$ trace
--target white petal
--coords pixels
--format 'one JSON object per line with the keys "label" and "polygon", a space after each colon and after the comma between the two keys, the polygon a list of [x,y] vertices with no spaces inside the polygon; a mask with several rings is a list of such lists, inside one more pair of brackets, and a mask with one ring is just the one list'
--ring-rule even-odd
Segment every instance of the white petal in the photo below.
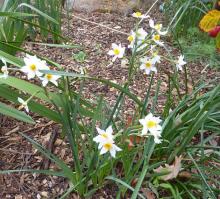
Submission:
{"label": "white petal", "polygon": [[157,73],[157,68],[153,66],[151,69],[153,71],[156,73]]}
{"label": "white petal", "polygon": [[177,64],[176,66],[177,70],[178,70],[182,71],[183,69],[181,65]]}
{"label": "white petal", "polygon": [[117,56],[114,56],[112,60],[112,63],[113,61],[114,63],[117,58]]}
{"label": "white petal", "polygon": [[29,71],[27,67],[28,66],[24,66],[19,70],[25,73],[27,73]]}
{"label": "white petal", "polygon": [[28,111],[29,113],[29,109],[28,106],[24,106],[24,107],[27,113]]}
{"label": "white petal", "polygon": [[28,73],[27,74],[28,80],[29,80],[35,77],[35,73],[34,72],[30,72]]}
{"label": "white petal", "polygon": [[153,118],[153,114],[151,112],[149,113],[148,114],[145,118],[145,120],[151,120],[149,119]]}
{"label": "white petal", "polygon": [[116,151],[122,151],[122,149],[118,147],[118,146],[114,144],[114,146],[112,147],[114,147]]}
{"label": "white petal", "polygon": [[159,34],[163,36],[167,34],[169,32],[167,31],[158,31]]}
{"label": "white petal", "polygon": [[158,137],[154,137],[154,141],[156,144],[160,144],[161,142],[161,141]]}
{"label": "white petal", "polygon": [[99,143],[98,147],[99,151],[103,146],[103,143]]}
{"label": "white petal", "polygon": [[144,126],[146,124],[146,120],[144,119],[140,119],[139,122],[141,124]]}
{"label": "white petal", "polygon": [[56,86],[58,86],[58,82],[55,80],[50,80],[50,82],[51,82]]}
{"label": "white petal", "polygon": [[116,43],[112,43],[112,48],[114,49],[119,47]]}
{"label": "white petal", "polygon": [[139,60],[143,63],[147,63],[145,62],[149,61],[149,57],[144,57]]}
{"label": "white petal", "polygon": [[18,97],[18,102],[22,104],[25,102],[22,98]]}
{"label": "white petal", "polygon": [[154,29],[154,22],[151,18],[149,21],[149,24],[152,29],[153,27]]}
{"label": "white petal", "polygon": [[106,130],[106,132],[108,135],[112,135],[113,131],[112,126],[109,126]]}
{"label": "white petal", "polygon": [[149,75],[151,71],[150,69],[146,69],[145,67],[145,74]]}
{"label": "white petal", "polygon": [[145,64],[141,64],[140,67],[141,70],[145,70],[146,66],[145,68]]}
{"label": "white petal", "polygon": [[101,152],[100,150],[100,155],[101,155],[107,152],[107,148],[106,150],[105,147],[102,147]]}
{"label": "white petal", "polygon": [[124,55],[125,51],[125,47],[121,48],[119,56],[119,58],[122,58]]}
{"label": "white petal", "polygon": [[110,150],[110,153],[113,158],[115,158],[116,152],[113,146]]}
{"label": "white petal", "polygon": [[155,136],[161,136],[161,131],[156,129],[158,128],[157,127],[155,128],[154,126],[153,128],[149,128],[150,134],[154,135]]}
{"label": "white petal", "polygon": [[108,55],[112,56],[115,55],[113,50],[110,50],[108,53]]}
{"label": "white petal", "polygon": [[95,142],[98,143],[102,142],[101,136],[99,135],[93,138],[94,143]]}
{"label": "white petal", "polygon": [[1,58],[2,63],[3,61],[4,66],[7,66],[6,60],[3,58]]}
{"label": "white petal", "polygon": [[97,132],[100,134],[104,133],[105,131],[97,127],[96,128]]}
{"label": "white petal", "polygon": [[53,75],[53,80],[57,80],[62,77],[58,75]]}
{"label": "white petal", "polygon": [[144,126],[142,130],[141,135],[148,135],[148,128],[147,128]]}
{"label": "white petal", "polygon": [[35,71],[36,76],[40,77],[44,74],[42,73],[37,70],[36,73]]}
{"label": "white petal", "polygon": [[46,79],[45,78],[42,82],[43,87],[44,87],[48,84],[48,80]]}

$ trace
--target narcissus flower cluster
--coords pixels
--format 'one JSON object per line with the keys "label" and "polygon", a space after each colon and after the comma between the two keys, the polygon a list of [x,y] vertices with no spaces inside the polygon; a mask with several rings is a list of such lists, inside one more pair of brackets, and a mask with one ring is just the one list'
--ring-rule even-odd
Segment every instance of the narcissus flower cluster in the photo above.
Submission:
{"label": "narcissus flower cluster", "polygon": [[141,135],[143,136],[147,136],[150,135],[154,137],[154,142],[158,144],[161,143],[161,139],[162,127],[160,124],[162,120],[158,117],[153,116],[153,115],[154,114],[150,113],[144,118],[139,120],[140,123],[143,127]]}
{"label": "narcissus flower cluster", "polygon": [[[159,23],[155,23],[153,19],[149,19],[149,25],[151,29],[150,33],[146,32],[143,28],[138,28],[135,30],[131,30],[130,35],[126,38],[129,42],[128,46],[132,51],[132,53],[136,52],[137,53],[141,52],[143,54],[139,58],[140,68],[144,73],[148,75],[152,72],[157,73],[156,63],[157,64],[161,63],[161,57],[158,53],[159,51],[157,50],[158,46],[164,47],[164,43],[161,39],[161,37],[167,34],[167,30],[163,30],[163,26]],[[158,144],[161,143],[161,138],[162,128],[161,124],[162,120],[158,117],[153,116],[150,112],[148,115],[139,121],[143,127],[142,129],[141,136],[154,136],[154,142]],[[101,150],[101,154],[105,153],[108,151],[114,155],[117,150],[112,139],[112,130],[111,128],[104,131],[97,128],[99,135],[93,139],[98,143]],[[110,50],[108,54],[113,56],[113,62],[118,58],[123,58],[125,52],[125,48],[121,46],[121,44],[117,45],[112,43],[113,50]],[[178,70],[182,70],[182,66],[186,64],[184,60],[184,55],[180,55],[177,61],[173,61],[177,69]],[[145,15],[139,12],[137,12],[132,14],[133,17],[138,18],[142,20],[150,17]],[[110,141],[107,147],[105,146],[106,140]]]}
{"label": "narcissus flower cluster", "polygon": [[117,151],[121,151],[121,148],[120,148],[115,144],[114,139],[112,126],[110,126],[105,130],[103,130],[97,127],[96,130],[97,128],[98,135],[92,140],[94,141],[98,144],[98,148],[100,151],[100,155],[104,154],[108,152],[110,152],[110,155],[115,158],[116,154]]}
{"label": "narcissus flower cluster", "polygon": [[33,79],[31,78],[39,77],[41,81],[42,79],[42,84],[44,87],[50,82],[58,86],[57,80],[61,77],[60,76],[51,74],[44,74],[40,71],[45,70],[50,70],[50,69],[47,64],[46,61],[44,61],[40,59],[35,56],[32,56],[27,54],[25,58],[24,59],[25,66],[22,67],[21,70],[23,72],[26,74],[27,74],[28,79]]}

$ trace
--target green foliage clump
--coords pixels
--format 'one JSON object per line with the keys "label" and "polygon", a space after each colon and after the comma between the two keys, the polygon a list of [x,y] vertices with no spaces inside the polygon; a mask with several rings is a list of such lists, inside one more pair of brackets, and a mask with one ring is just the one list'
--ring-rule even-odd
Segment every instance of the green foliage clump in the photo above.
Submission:
{"label": "green foliage clump", "polygon": [[207,34],[205,34],[202,32],[196,27],[192,28],[187,29],[187,34],[178,38],[175,35],[174,39],[174,44],[175,44],[179,47],[180,47],[184,54],[187,56],[188,60],[202,63],[204,65],[208,65],[212,67],[219,67],[220,63],[220,55],[216,48],[215,41],[215,40],[210,38]]}
{"label": "green foliage clump", "polygon": [[[33,1],[29,0],[5,0],[3,4],[0,7],[0,49],[4,49],[4,51],[14,56],[18,50],[21,50],[20,47],[26,39],[31,39],[33,42],[37,36],[40,36],[41,40],[46,41],[50,35],[52,38],[53,42],[58,42],[62,39],[61,32],[61,2],[58,0],[46,0],[48,1],[37,0]],[[39,37],[36,41],[39,42]]]}

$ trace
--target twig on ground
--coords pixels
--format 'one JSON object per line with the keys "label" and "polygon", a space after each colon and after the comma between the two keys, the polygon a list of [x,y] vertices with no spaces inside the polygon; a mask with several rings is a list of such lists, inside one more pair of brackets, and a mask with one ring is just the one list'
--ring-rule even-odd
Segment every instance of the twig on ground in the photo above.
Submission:
{"label": "twig on ground", "polygon": [[74,17],[82,21],[84,21],[88,23],[93,24],[97,26],[102,27],[106,29],[108,29],[114,32],[116,32],[126,35],[130,35],[128,33],[121,31],[118,30],[107,26],[102,24],[101,24],[91,21],[88,20],[75,15],[71,15]]}
{"label": "twig on ground", "polygon": [[[54,144],[58,136],[58,128],[56,128],[58,127],[54,128],[52,134],[51,133],[50,138],[48,142],[46,147],[48,151],[49,150],[51,152],[53,152]],[[42,169],[46,170],[49,169],[50,163],[51,163],[50,159],[46,158],[45,157],[42,161],[41,168]]]}

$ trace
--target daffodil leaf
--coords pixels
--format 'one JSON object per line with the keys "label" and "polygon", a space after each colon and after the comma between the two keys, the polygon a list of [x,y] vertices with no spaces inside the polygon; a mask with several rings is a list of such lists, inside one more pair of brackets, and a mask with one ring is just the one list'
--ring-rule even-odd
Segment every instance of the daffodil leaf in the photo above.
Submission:
{"label": "daffodil leaf", "polygon": [[0,16],[3,17],[33,17],[38,15],[36,15],[27,13],[17,12],[0,12]]}
{"label": "daffodil leaf", "polygon": [[35,123],[33,119],[29,116],[23,112],[19,111],[18,110],[11,107],[5,104],[0,102],[0,113],[4,115],[6,115],[10,117],[12,117],[21,121],[33,124]]}

